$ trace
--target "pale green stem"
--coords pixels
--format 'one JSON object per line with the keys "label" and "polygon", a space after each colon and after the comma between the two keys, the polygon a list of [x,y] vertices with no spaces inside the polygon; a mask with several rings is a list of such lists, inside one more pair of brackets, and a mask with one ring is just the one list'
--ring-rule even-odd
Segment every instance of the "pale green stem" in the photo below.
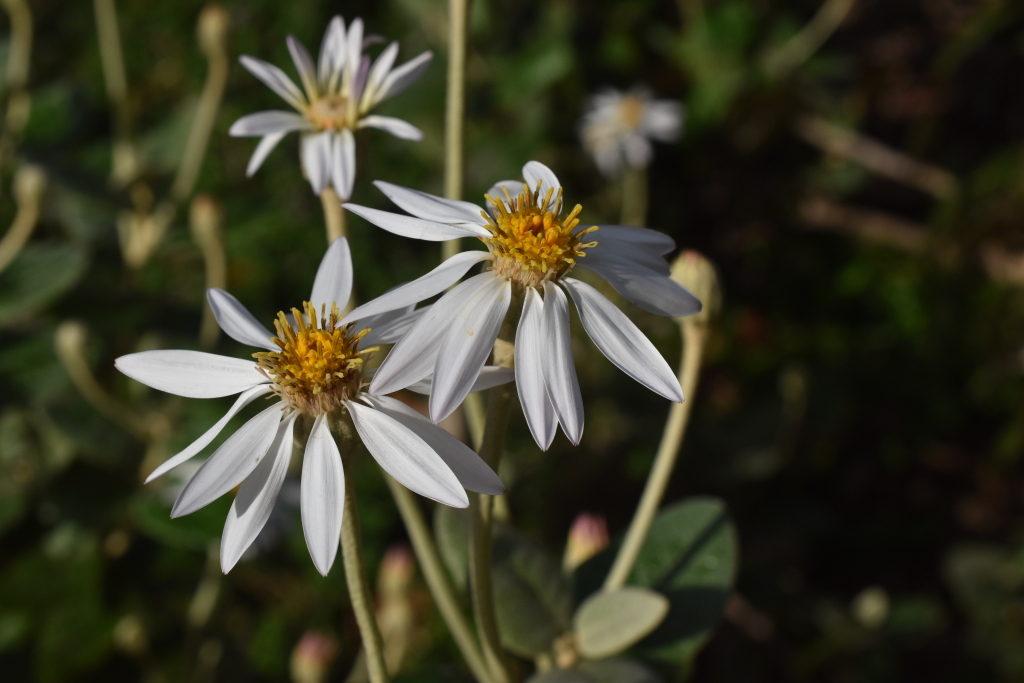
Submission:
{"label": "pale green stem", "polygon": [[681,323],[683,334],[683,348],[679,380],[686,400],[672,405],[657,454],[635,514],[603,587],[604,592],[614,591],[622,587],[628,579],[653,522],[670,479],[686,429],[691,411],[708,333],[707,325],[684,319]]}
{"label": "pale green stem", "polygon": [[420,565],[427,585],[442,616],[473,675],[481,683],[491,683],[492,679],[468,619],[464,614],[443,566],[436,543],[413,494],[386,473],[385,478],[394,498]]}
{"label": "pale green stem", "polygon": [[33,232],[38,222],[41,204],[45,191],[46,177],[40,168],[30,165],[25,165],[16,172],[13,186],[17,212],[9,229],[0,240],[0,273],[17,257]]}
{"label": "pale green stem", "polygon": [[111,180],[115,186],[122,187],[134,178],[138,169],[138,159],[131,137],[132,120],[127,91],[127,83],[115,6],[113,0],[94,0],[94,8],[100,52],[101,62],[107,96],[111,103],[114,114],[113,166]]}
{"label": "pale green stem", "polygon": [[621,216],[620,221],[621,225],[641,227],[645,225],[648,205],[648,189],[647,174],[645,169],[631,166],[627,164],[623,168],[622,185]]}
{"label": "pale green stem", "polygon": [[28,122],[31,110],[31,97],[27,89],[33,38],[33,20],[30,8],[25,0],[1,0],[8,14],[11,24],[11,30],[5,76],[6,102],[6,113],[0,138],[0,160],[10,158],[25,126]]}
{"label": "pale green stem", "polygon": [[320,195],[324,212],[327,235],[328,246],[336,239],[340,237],[347,237],[347,215],[342,206],[342,202],[340,198],[332,187],[327,187]]}
{"label": "pale green stem", "polygon": [[786,76],[802,64],[817,51],[842,23],[854,5],[855,0],[825,0],[815,15],[802,30],[777,49],[764,56],[762,66],[769,75],[776,78]]}
{"label": "pale green stem", "polygon": [[[462,199],[464,174],[464,141],[465,85],[468,13],[470,0],[449,0],[449,36],[447,97],[446,108],[444,196],[450,199]],[[443,258],[447,259],[460,252],[460,240],[454,239],[443,243]]]}

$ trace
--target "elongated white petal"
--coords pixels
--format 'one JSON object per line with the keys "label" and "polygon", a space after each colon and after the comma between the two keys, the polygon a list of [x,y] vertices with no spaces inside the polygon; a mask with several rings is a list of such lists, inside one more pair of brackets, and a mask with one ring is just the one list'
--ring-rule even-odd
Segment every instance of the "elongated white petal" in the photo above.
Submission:
{"label": "elongated white petal", "polygon": [[669,253],[676,248],[675,241],[669,236],[661,232],[645,228],[628,226],[610,225],[600,225],[595,237],[610,239],[643,247],[662,255]]}
{"label": "elongated white petal", "polygon": [[511,300],[511,282],[503,276],[490,272],[492,279],[462,309],[450,322],[435,363],[432,388],[429,403],[431,419],[435,422],[441,421],[457,408],[469,393],[494,345]]}
{"label": "elongated white petal", "polygon": [[416,190],[406,188],[383,181],[378,180],[373,183],[397,206],[413,216],[426,220],[449,224],[472,223],[481,224],[486,221],[481,215],[481,208],[469,202],[447,199]]}
{"label": "elongated white petal", "polygon": [[197,439],[185,449],[167,460],[155,469],[144,482],[149,483],[195,456],[212,442],[234,416],[255,399],[270,392],[271,388],[270,384],[263,384],[252,388],[240,394],[226,414]]}
{"label": "elongated white petal", "polygon": [[[470,393],[481,391],[508,383],[516,379],[515,372],[512,368],[485,365],[470,389]],[[413,392],[427,395],[431,393],[433,379],[431,375],[405,388]]]}
{"label": "elongated white petal", "polygon": [[557,285],[547,280],[544,284],[544,297],[543,344],[548,352],[547,361],[544,365],[545,384],[549,400],[566,435],[574,445],[578,444],[582,436],[584,422],[583,405],[572,353],[569,323],[568,303],[565,295]]}
{"label": "elongated white petal", "polygon": [[286,476],[292,454],[294,422],[299,413],[294,412],[280,422],[275,438],[266,455],[242,484],[234,500],[227,516],[221,541],[220,556],[222,573],[229,572],[260,533],[270,516]]}
{"label": "elongated white petal", "polygon": [[327,575],[336,557],[339,545],[343,516],[345,492],[345,476],[339,450],[322,414],[316,420],[305,449],[301,483],[300,508],[304,535],[314,566],[323,576]]}
{"label": "elongated white petal", "polygon": [[391,71],[385,78],[376,99],[375,104],[383,101],[398,94],[406,89],[419,79],[428,66],[433,56],[432,52],[426,51]]}
{"label": "elongated white petal", "polygon": [[444,291],[457,282],[475,264],[493,257],[486,251],[468,251],[456,254],[422,277],[393,289],[371,301],[356,308],[342,319],[342,324],[399,309],[418,303]]}
{"label": "elongated white petal", "polygon": [[333,241],[321,261],[316,274],[310,300],[318,312],[324,309],[329,316],[332,304],[336,304],[340,310],[344,310],[351,295],[353,276],[353,270],[349,245],[345,237],[339,237]]}
{"label": "elongated white petal", "polygon": [[416,141],[422,140],[423,134],[421,130],[406,121],[392,117],[376,115],[368,115],[361,119],[358,124],[358,128],[376,128],[389,133],[397,138]]}
{"label": "elongated white petal", "polygon": [[[506,180],[497,182],[493,185],[486,194],[497,199],[504,199],[504,189],[508,190],[510,196],[514,199],[519,193],[523,192],[524,181],[519,180]],[[531,192],[535,188],[530,188]],[[488,206],[489,209],[493,207]]]}
{"label": "elongated white petal", "polygon": [[369,452],[383,469],[402,485],[419,494],[446,505],[463,508],[468,506],[468,498],[458,479],[442,458],[419,436],[408,427],[386,414],[368,406],[346,401],[345,405],[348,409],[359,436]]}
{"label": "elongated white petal", "polygon": [[505,487],[495,472],[474,452],[463,443],[442,428],[433,424],[419,413],[399,400],[391,397],[378,397],[368,396],[367,400],[372,407],[406,426],[418,436],[432,449],[437,453],[457,478],[463,489],[496,496],[504,493]]}
{"label": "elongated white petal", "polygon": [[529,161],[524,166],[522,170],[524,178],[531,191],[536,191],[538,181],[542,181],[539,195],[542,200],[545,196],[549,188],[553,188],[552,196],[547,208],[550,208],[555,203],[558,192],[561,185],[553,171],[545,165],[536,161]]}
{"label": "elongated white petal", "polygon": [[307,130],[312,128],[310,122],[302,116],[293,112],[271,110],[258,112],[241,117],[233,123],[229,130],[229,135],[236,137],[259,137],[274,134],[282,134],[299,130]]}
{"label": "elongated white petal", "polygon": [[141,383],[161,391],[191,398],[215,398],[239,393],[269,380],[257,370],[256,363],[252,360],[239,359],[201,352],[182,350],[153,350],[125,355],[115,360],[115,367],[123,373]]}
{"label": "elongated white petal", "polygon": [[398,54],[399,48],[398,42],[394,41],[380,54],[371,67],[363,93],[360,105],[360,112],[365,113],[376,104],[380,88],[385,78],[390,71]]}
{"label": "elongated white petal", "polygon": [[580,261],[581,266],[594,272],[603,278],[621,295],[644,310],[659,315],[673,317],[681,317],[695,314],[701,311],[702,305],[698,298],[669,277],[637,264],[626,261],[620,261],[596,259],[584,259]]}
{"label": "elongated white petal", "polygon": [[342,94],[349,97],[353,94],[353,86],[361,60],[364,26],[361,18],[356,18],[350,23],[346,43],[346,53],[342,87]]}
{"label": "elongated white petal", "polygon": [[396,344],[406,332],[425,314],[429,307],[413,310],[409,308],[363,319],[360,324],[365,327],[369,327],[371,331],[363,338],[362,343],[364,348],[380,344]]}
{"label": "elongated white petal", "polygon": [[327,185],[331,177],[333,148],[332,141],[332,134],[328,131],[317,133],[311,133],[302,135],[300,152],[303,166],[315,194],[320,195]]}
{"label": "elongated white petal", "polygon": [[219,326],[230,337],[241,343],[268,349],[277,349],[276,345],[271,341],[273,334],[252,315],[236,297],[219,288],[209,288],[207,292],[207,299]]}
{"label": "elongated white petal", "polygon": [[632,322],[613,304],[591,286],[572,278],[564,278],[563,283],[573,298],[585,330],[602,353],[624,372],[651,390],[668,399],[679,402],[684,399],[678,380],[668,364],[654,346]]}
{"label": "elongated white petal", "polygon": [[478,225],[463,224],[459,225],[449,225],[374,209],[350,203],[345,203],[344,208],[362,217],[371,223],[391,232],[402,236],[429,241],[442,241],[465,237],[490,237],[490,232]]}
{"label": "elongated white petal", "polygon": [[174,518],[189,514],[207,505],[240,484],[257,466],[273,443],[282,414],[282,404],[278,403],[267,408],[247,422],[221,445],[199,469],[181,491],[172,509],[170,517]]}
{"label": "elongated white petal", "polygon": [[516,384],[525,419],[538,446],[545,452],[549,447],[557,429],[558,419],[548,398],[544,377],[544,367],[548,359],[548,351],[544,343],[544,302],[533,287],[527,287],[522,315],[517,331],[515,347],[515,366]]}
{"label": "elongated white petal", "polygon": [[287,46],[306,92],[310,99],[315,98],[319,91],[317,81],[316,71],[310,54],[303,44],[298,40],[289,34],[286,39]]}
{"label": "elongated white petal", "polygon": [[657,249],[634,242],[623,240],[612,233],[606,234],[600,229],[584,239],[598,242],[595,246],[586,249],[584,258],[580,262],[593,260],[614,262],[625,261],[641,265],[663,275],[670,275],[670,266],[666,258]]}
{"label": "elongated white petal", "polygon": [[267,157],[277,145],[288,133],[276,133],[263,136],[254,151],[247,166],[246,173],[247,178],[253,176],[258,170]]}
{"label": "elongated white petal", "polygon": [[301,111],[305,109],[307,102],[303,93],[287,75],[279,68],[267,62],[247,55],[240,56],[240,62],[246,69],[297,110]]}
{"label": "elongated white petal", "polygon": [[345,203],[351,196],[356,170],[356,158],[355,139],[351,131],[346,128],[340,131],[334,138],[332,157],[333,168],[332,181],[333,186],[340,199]]}
{"label": "elongated white petal", "polygon": [[431,374],[442,341],[452,322],[474,295],[494,279],[493,273],[480,273],[457,286],[432,305],[392,349],[374,377],[369,389],[370,393],[381,395],[396,391],[418,381]]}
{"label": "elongated white petal", "polygon": [[345,44],[346,38],[346,32],[343,18],[335,15],[329,23],[322,41],[318,61],[318,79],[323,92],[330,92],[335,89],[346,54]]}

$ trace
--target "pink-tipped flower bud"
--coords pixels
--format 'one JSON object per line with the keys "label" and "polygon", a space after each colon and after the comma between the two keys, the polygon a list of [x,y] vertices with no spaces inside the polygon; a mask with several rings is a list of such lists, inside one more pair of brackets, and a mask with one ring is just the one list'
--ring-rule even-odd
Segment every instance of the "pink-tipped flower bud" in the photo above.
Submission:
{"label": "pink-tipped flower bud", "polygon": [[337,655],[337,646],[335,641],[331,636],[311,630],[303,634],[293,651],[291,657],[290,666],[291,678],[294,683],[321,683],[326,680],[330,665]]}
{"label": "pink-tipped flower bud", "polygon": [[606,522],[603,516],[589,513],[581,513],[575,519],[570,530],[563,562],[564,572],[569,573],[600,552],[609,545],[609,539]]}

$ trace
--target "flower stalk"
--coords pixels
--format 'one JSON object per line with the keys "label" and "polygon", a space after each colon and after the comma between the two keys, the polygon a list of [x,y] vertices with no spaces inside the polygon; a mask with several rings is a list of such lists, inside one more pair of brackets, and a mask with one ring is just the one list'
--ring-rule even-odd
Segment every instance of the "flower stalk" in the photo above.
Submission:
{"label": "flower stalk", "polygon": [[[449,25],[448,36],[449,40],[446,112],[444,197],[451,199],[461,199],[463,191],[464,173],[464,143],[465,85],[468,15],[470,0],[449,0]],[[460,240],[454,239],[443,243],[443,259],[447,259],[460,252]]]}
{"label": "flower stalk", "polygon": [[347,214],[342,208],[342,201],[333,187],[328,186],[321,192],[320,196],[324,213],[328,246],[340,237],[347,237]]}
{"label": "flower stalk", "polygon": [[623,170],[621,193],[622,191],[620,225],[643,227],[645,225],[648,206],[648,182],[646,169],[629,164],[625,164]]}

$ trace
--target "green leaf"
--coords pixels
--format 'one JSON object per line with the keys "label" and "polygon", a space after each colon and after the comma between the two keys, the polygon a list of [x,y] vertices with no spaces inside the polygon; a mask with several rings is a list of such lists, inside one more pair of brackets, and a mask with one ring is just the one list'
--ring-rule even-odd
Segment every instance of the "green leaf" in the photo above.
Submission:
{"label": "green leaf", "polygon": [[625,650],[653,631],[667,615],[669,608],[668,600],[654,591],[628,586],[610,593],[597,593],[586,600],[578,609],[573,620],[573,628],[580,654],[586,658],[595,659],[609,657]]}
{"label": "green leaf", "polygon": [[224,496],[194,513],[175,519],[170,518],[170,509],[157,499],[150,495],[141,495],[132,506],[136,521],[142,531],[151,537],[169,546],[180,549],[203,550],[211,543],[220,539],[226,517],[232,501],[232,496]]}
{"label": "green leaf", "polygon": [[507,528],[499,528],[495,536],[493,550],[493,582],[498,623],[503,645],[515,654],[526,657],[532,657],[550,649],[554,640],[569,630],[572,607],[572,593],[558,563],[531,541]]}
{"label": "green leaf", "polygon": [[578,669],[590,675],[599,683],[662,683],[662,679],[645,665],[638,661],[624,658],[614,658],[595,661],[584,661],[580,663]]}
{"label": "green leaf", "polygon": [[36,644],[36,671],[40,681],[68,680],[70,674],[88,668],[102,659],[110,645],[114,619],[103,613],[98,594],[92,594],[58,606],[44,619]]}
{"label": "green leaf", "polygon": [[27,245],[5,271],[0,274],[0,324],[6,324],[26,316],[52,302],[74,286],[85,271],[87,260],[86,252],[75,245]]}
{"label": "green leaf", "polygon": [[536,674],[527,679],[526,683],[603,683],[589,673],[578,669],[567,669],[563,670],[555,670]]}
{"label": "green leaf", "polygon": [[468,509],[458,509],[438,504],[434,516],[434,531],[438,544],[439,553],[455,584],[462,592],[468,588],[468,563],[472,520]]}

